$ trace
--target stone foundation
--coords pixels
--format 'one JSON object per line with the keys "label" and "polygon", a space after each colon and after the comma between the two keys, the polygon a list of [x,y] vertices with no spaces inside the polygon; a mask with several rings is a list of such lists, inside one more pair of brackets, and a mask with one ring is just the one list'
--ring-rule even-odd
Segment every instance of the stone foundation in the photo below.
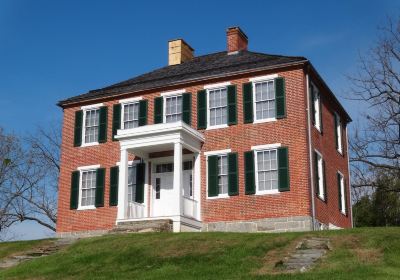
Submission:
{"label": "stone foundation", "polygon": [[312,218],[309,216],[295,216],[297,217],[273,218],[261,219],[257,220],[245,221],[228,221],[222,222],[204,223],[203,226],[202,231],[209,231],[232,232],[283,232],[306,231],[312,231]]}
{"label": "stone foundation", "polygon": [[89,230],[91,231],[86,231],[68,232],[57,232],[55,235],[56,238],[85,238],[99,236],[106,234],[110,231],[108,230]]}

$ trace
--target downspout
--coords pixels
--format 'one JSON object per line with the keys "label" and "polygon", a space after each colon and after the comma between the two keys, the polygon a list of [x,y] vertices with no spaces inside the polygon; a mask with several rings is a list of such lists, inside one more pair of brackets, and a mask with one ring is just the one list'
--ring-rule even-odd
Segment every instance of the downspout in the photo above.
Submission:
{"label": "downspout", "polygon": [[352,201],[351,182],[351,175],[350,171],[349,154],[349,150],[348,131],[348,127],[346,124],[346,142],[347,154],[348,172],[348,178],[349,196],[349,201],[348,210],[350,214],[351,226],[353,229],[354,227],[353,216],[352,205]]}
{"label": "downspout", "polygon": [[312,155],[313,155],[312,151],[311,132],[311,117],[310,102],[309,81],[309,77],[308,70],[307,68],[306,77],[306,82],[307,104],[307,123],[308,143],[309,153],[310,183],[311,204],[312,224],[312,230],[316,230],[315,226],[316,224],[315,212],[314,189],[314,177],[312,165],[313,160]]}

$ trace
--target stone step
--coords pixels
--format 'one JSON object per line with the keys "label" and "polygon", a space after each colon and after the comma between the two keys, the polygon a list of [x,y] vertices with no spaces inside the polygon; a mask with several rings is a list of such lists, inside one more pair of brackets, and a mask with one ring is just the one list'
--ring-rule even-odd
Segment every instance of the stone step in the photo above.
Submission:
{"label": "stone step", "polygon": [[120,222],[109,232],[112,233],[131,233],[135,232],[139,233],[148,232],[172,232],[172,220],[168,219],[160,219],[158,220],[154,220],[132,221]]}

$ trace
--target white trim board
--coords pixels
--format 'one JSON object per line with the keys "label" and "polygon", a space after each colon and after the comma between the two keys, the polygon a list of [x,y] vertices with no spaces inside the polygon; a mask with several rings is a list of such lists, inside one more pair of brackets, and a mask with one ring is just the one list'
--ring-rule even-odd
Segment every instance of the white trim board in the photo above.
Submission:
{"label": "white trim board", "polygon": [[104,106],[104,104],[102,103],[96,103],[98,104],[94,104],[82,106],[81,107],[82,110],[94,109]]}
{"label": "white trim board", "polygon": [[164,92],[161,93],[161,96],[170,96],[179,95],[184,93],[187,91],[184,89],[178,89],[180,90],[176,90]]}
{"label": "white trim board", "polygon": [[142,100],[143,100],[143,97],[141,96],[137,97],[130,98],[119,100],[120,105],[121,104],[135,102]]}
{"label": "white trim board", "polygon": [[278,74],[273,74],[271,75],[259,76],[257,77],[249,78],[249,81],[252,82],[258,82],[270,80],[274,79],[279,77]]}
{"label": "white trim board", "polygon": [[225,150],[220,150],[210,151],[204,152],[204,154],[205,156],[216,155],[226,154],[231,152],[231,149],[223,149]]}
{"label": "white trim board", "polygon": [[206,85],[205,84],[204,89],[213,89],[227,87],[225,86],[231,85],[231,82],[222,82],[224,83],[219,83]]}
{"label": "white trim board", "polygon": [[102,166],[99,164],[95,165],[85,166],[82,166],[77,168],[77,170],[81,171],[84,170],[91,170],[100,168]]}
{"label": "white trim board", "polygon": [[272,143],[274,144],[269,144],[253,146],[252,145],[251,150],[263,150],[274,149],[278,148],[282,146],[281,143]]}

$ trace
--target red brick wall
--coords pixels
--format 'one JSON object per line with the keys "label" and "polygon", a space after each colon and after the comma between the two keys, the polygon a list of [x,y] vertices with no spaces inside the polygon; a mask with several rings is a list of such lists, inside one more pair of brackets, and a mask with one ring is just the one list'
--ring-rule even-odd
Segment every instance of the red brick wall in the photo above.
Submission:
{"label": "red brick wall", "polygon": [[[322,86],[315,83],[315,79],[311,78],[321,92],[322,115],[323,129],[322,134],[313,126],[311,127],[312,137],[312,147],[320,152],[325,162],[327,191],[327,203],[315,196],[316,214],[316,218],[322,223],[327,224],[331,223],[340,227],[351,227],[351,223],[350,214],[351,214],[349,186],[348,161],[347,148],[347,141],[346,128],[344,124],[345,116],[333,99],[326,91],[321,90]],[[339,209],[337,179],[337,171],[340,171],[344,176],[346,182],[347,202],[347,216],[342,214]],[[343,156],[336,150],[335,137],[335,131],[334,112],[338,113],[342,121],[342,129]]]}
{"label": "red brick wall", "polygon": [[[231,78],[231,83],[237,85],[238,115],[238,124],[226,128],[211,130],[201,130],[204,134],[206,139],[202,148],[201,163],[202,220],[208,222],[294,216],[304,216],[311,215],[310,202],[307,132],[305,81],[303,70],[299,68],[293,68],[280,72],[266,72]],[[118,99],[92,101],[91,103],[103,102],[108,108],[108,134],[107,143],[89,147],[73,147],[74,114],[83,104],[64,109],[64,116],[60,180],[59,189],[58,217],[57,232],[69,232],[87,230],[110,229],[115,224],[117,207],[109,207],[109,169],[120,159],[119,143],[111,141],[112,133],[112,106],[120,99],[141,95],[148,100],[148,124],[153,124],[153,115],[154,97],[159,96],[160,91],[149,91],[141,94],[128,94]],[[261,196],[244,194],[244,173],[243,152],[250,150],[252,146],[273,143],[281,143],[289,148],[290,191],[278,194]],[[243,124],[242,85],[250,77],[277,73],[286,78],[286,93],[287,117],[274,122],[255,124]],[[239,195],[224,199],[207,199],[206,184],[206,162],[203,152],[229,148],[239,155]],[[80,166],[99,164],[107,169],[105,190],[104,207],[92,210],[69,210],[71,172]],[[192,126],[197,127],[197,91],[202,89],[205,83],[188,85],[183,88],[192,93]],[[319,220],[324,221],[324,212],[337,210],[337,202],[332,200],[328,204],[330,208],[325,211],[319,211],[326,206],[317,204]],[[334,187],[328,190],[328,197],[335,197],[332,193],[337,192],[336,184],[329,183]],[[338,219],[345,224],[348,219],[337,212]],[[331,146],[330,150],[335,151],[333,138],[326,144]],[[328,117],[324,117],[324,125],[325,130],[330,130],[329,125],[325,123]],[[337,162],[338,166],[345,166],[342,159],[338,158]],[[211,80],[207,84],[224,81],[225,80]],[[342,173],[347,175],[347,170],[341,167]],[[166,88],[161,91],[170,90],[179,88]],[[313,134],[313,141],[318,137]],[[326,152],[323,148],[322,153]]]}

